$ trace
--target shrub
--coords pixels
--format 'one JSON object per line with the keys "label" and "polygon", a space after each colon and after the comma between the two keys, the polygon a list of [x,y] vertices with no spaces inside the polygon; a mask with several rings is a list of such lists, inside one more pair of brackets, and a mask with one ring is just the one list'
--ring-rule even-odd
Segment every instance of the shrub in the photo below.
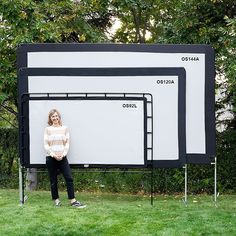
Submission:
{"label": "shrub", "polygon": [[[127,171],[127,169],[88,169],[88,172],[84,169],[73,169],[75,188],[78,191],[91,191],[112,192],[133,193],[131,194],[144,193],[150,193],[151,189],[152,177],[151,171],[147,169],[134,169]],[[236,153],[236,131],[232,130],[230,131],[226,131],[217,135],[217,154],[218,160],[217,166],[218,190],[221,192],[236,193],[236,177],[235,173],[236,167],[236,161],[235,157]],[[18,135],[17,129],[0,128],[0,169],[1,173],[0,180],[0,186],[3,188],[18,188]],[[155,193],[165,193],[170,194],[184,191],[184,168],[178,169],[154,169],[153,176],[153,185]],[[213,193],[214,187],[214,166],[210,165],[198,165],[188,164],[188,189],[189,193],[200,193],[204,192],[209,193]],[[43,189],[49,190],[49,179],[46,169],[40,169],[38,173],[38,189],[45,190]],[[66,188],[63,177],[59,175],[59,187],[64,191]]]}

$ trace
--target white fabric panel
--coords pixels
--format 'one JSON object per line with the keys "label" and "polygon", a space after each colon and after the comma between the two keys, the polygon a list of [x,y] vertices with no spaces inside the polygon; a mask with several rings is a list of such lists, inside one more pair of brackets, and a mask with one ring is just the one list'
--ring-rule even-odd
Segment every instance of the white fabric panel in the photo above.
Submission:
{"label": "white fabric panel", "polygon": [[[30,151],[30,164],[45,164],[45,159],[46,153],[43,147],[43,135],[44,129],[47,125],[48,112],[53,108],[57,109],[61,112],[63,124],[68,126],[70,134],[70,147],[68,157],[70,164],[86,164],[140,165],[144,165],[144,114],[143,105],[144,101],[110,100],[60,100],[56,101],[48,100],[29,101]],[[136,109],[123,108],[123,104],[136,104]]]}
{"label": "white fabric panel", "polygon": [[[153,152],[154,160],[179,160],[178,125],[178,76],[95,76],[97,77],[90,76],[28,76],[28,87],[29,93],[66,93],[64,92],[73,93],[149,93],[153,95],[153,115],[154,119],[153,136]],[[173,81],[173,83],[165,84],[158,83],[158,81]],[[79,116],[80,110],[75,113]]]}
{"label": "white fabric panel", "polygon": [[[206,154],[205,126],[205,54],[197,53],[158,53],[136,52],[28,52],[28,67],[63,68],[88,68],[105,67],[103,68],[112,67],[184,67],[186,71],[186,145],[187,153]],[[194,57],[198,58],[200,60],[193,60]]]}

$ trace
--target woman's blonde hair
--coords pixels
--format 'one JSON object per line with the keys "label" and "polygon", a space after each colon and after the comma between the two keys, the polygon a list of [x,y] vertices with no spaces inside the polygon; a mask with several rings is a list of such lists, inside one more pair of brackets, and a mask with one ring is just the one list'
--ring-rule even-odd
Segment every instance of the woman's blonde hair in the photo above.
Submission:
{"label": "woman's blonde hair", "polygon": [[61,119],[61,115],[57,109],[53,109],[49,111],[48,118],[48,124],[51,126],[53,123],[51,119],[51,116],[55,113],[57,113],[59,117],[59,125],[62,125]]}

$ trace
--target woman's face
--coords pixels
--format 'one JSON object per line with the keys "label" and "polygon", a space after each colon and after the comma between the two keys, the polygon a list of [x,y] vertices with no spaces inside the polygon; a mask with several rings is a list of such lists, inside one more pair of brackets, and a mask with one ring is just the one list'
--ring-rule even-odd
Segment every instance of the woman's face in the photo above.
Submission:
{"label": "woman's face", "polygon": [[60,118],[57,112],[56,112],[52,114],[50,118],[54,126],[55,125],[59,125]]}

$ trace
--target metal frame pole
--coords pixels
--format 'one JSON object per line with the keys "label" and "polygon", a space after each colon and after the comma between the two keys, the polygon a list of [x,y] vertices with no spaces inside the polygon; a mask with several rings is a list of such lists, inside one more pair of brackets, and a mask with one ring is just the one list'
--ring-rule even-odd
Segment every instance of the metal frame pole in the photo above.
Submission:
{"label": "metal frame pole", "polygon": [[24,203],[24,193],[23,178],[23,169],[20,163],[20,160],[19,162],[19,193],[20,205],[21,207]]}
{"label": "metal frame pole", "polygon": [[154,191],[154,172],[153,163],[152,163],[151,178],[151,205],[153,206]]}
{"label": "metal frame pole", "polygon": [[185,171],[185,191],[184,202],[186,206],[187,204],[187,200],[188,202],[187,197],[187,176],[188,178],[187,173],[187,165],[186,163],[184,167]]}
{"label": "metal frame pole", "polygon": [[214,170],[214,201],[216,204],[217,200],[217,157],[215,157]]}

